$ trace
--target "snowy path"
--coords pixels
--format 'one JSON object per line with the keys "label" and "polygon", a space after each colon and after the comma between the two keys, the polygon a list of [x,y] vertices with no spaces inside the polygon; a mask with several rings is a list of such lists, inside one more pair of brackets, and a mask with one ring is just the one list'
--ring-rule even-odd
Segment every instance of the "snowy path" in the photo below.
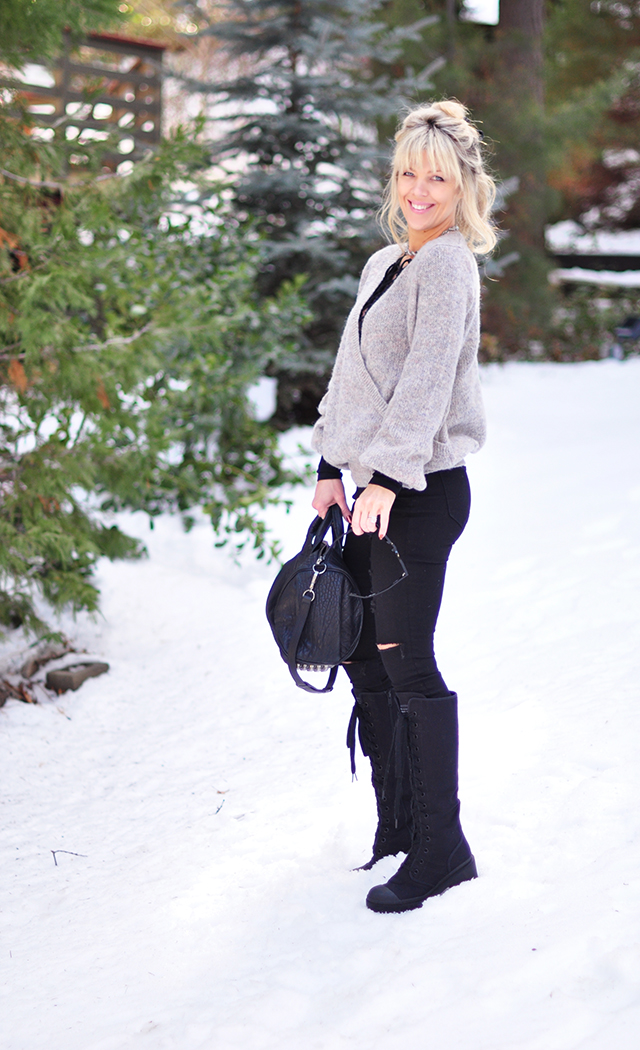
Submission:
{"label": "snowy path", "polygon": [[[250,562],[240,570],[213,546],[205,526],[185,537],[176,522],[163,520],[153,534],[136,521],[152,553],[148,562],[103,566],[104,620],[76,627],[77,640],[109,659],[112,672],[51,704],[31,707],[10,700],[0,712],[3,751],[2,828],[1,1046],[8,1050],[407,1050],[636,1050],[640,1043],[640,830],[639,693],[640,517],[640,362],[518,366],[484,372],[491,442],[469,465],[475,499],[471,522],[452,559],[438,637],[439,662],[461,705],[461,793],[465,828],[482,876],[403,916],[376,916],[363,906],[367,889],[396,870],[393,858],[369,873],[349,870],[367,858],[373,830],[373,802],[362,758],[358,783],[351,784],[344,736],[351,703],[345,679],[331,696],[315,699],[295,689],[264,625],[263,603],[274,569]],[[290,517],[274,516],[293,554],[310,519],[307,493],[299,492]]]}

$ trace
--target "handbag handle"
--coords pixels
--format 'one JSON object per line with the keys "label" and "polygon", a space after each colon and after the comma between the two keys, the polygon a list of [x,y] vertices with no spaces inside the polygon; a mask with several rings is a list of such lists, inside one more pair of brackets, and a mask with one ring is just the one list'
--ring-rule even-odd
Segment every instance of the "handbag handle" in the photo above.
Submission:
{"label": "handbag handle", "polygon": [[287,655],[287,664],[289,671],[297,686],[308,692],[317,693],[324,693],[332,691],[337,676],[339,665],[336,665],[330,669],[328,680],[324,687],[316,687],[302,680],[297,670],[297,648],[311,608],[311,599],[303,595],[301,604],[289,644]]}
{"label": "handbag handle", "polygon": [[309,528],[307,535],[307,540],[311,546],[316,546],[322,541],[330,527],[334,538],[333,544],[344,540],[345,535],[343,517],[337,504],[332,504],[324,518],[316,517]]}

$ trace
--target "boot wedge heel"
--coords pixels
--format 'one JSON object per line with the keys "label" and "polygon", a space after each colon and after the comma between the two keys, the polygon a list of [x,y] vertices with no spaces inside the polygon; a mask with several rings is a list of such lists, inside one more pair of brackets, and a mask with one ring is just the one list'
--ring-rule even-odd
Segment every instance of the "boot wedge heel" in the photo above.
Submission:
{"label": "boot wedge heel", "polygon": [[371,889],[366,899],[366,905],[370,910],[380,913],[390,913],[416,909],[421,907],[425,900],[442,894],[447,890],[467,881],[477,878],[477,870],[474,858],[470,858],[426,892],[417,896],[403,899],[399,898],[387,884],[376,886]]}

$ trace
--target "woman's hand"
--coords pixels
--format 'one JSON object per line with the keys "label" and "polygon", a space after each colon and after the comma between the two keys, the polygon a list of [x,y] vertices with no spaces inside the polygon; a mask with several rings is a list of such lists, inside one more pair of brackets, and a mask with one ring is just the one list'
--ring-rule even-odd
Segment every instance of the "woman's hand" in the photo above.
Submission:
{"label": "woman's hand", "polygon": [[383,539],[387,533],[390,511],[396,497],[394,492],[382,486],[369,484],[361,494],[354,505],[351,524],[353,531],[356,535],[378,531],[379,538]]}
{"label": "woman's hand", "polygon": [[337,504],[341,511],[343,517],[347,522],[351,522],[351,514],[347,504],[343,482],[339,479],[325,479],[317,482],[312,506],[320,517],[324,518],[331,506]]}

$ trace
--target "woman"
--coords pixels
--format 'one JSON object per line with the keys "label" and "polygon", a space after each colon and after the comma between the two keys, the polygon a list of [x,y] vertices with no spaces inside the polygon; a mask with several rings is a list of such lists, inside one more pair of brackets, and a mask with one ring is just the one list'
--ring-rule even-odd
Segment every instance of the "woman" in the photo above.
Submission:
{"label": "woman", "polygon": [[[484,444],[485,426],[477,364],[479,333],[479,277],[472,251],[489,252],[497,241],[488,217],[496,188],[483,166],[480,132],[468,121],[466,108],[454,100],[419,106],[408,114],[397,133],[393,169],[381,214],[395,242],[371,256],[362,273],[357,299],[347,321],[328,391],[320,405],[312,443],[321,456],[313,507],[322,518],[334,503],[351,524],[344,556],[363,594],[385,590],[397,575],[397,562],[382,539],[389,534],[408,568],[408,578],[365,605],[364,625],[358,648],[345,666],[356,700],[349,734],[353,748],[356,720],[364,753],[370,757],[379,818],[369,869],[380,858],[402,852],[409,854],[390,881],[369,891],[367,907],[383,913],[419,908],[424,900],[477,875],[475,862],[460,826],[457,776],[458,754],[457,697],[445,684],[434,658],[433,640],[449,553],[467,523],[470,500],[464,457]],[[357,486],[353,510],[347,506],[341,471],[348,468]]]}

